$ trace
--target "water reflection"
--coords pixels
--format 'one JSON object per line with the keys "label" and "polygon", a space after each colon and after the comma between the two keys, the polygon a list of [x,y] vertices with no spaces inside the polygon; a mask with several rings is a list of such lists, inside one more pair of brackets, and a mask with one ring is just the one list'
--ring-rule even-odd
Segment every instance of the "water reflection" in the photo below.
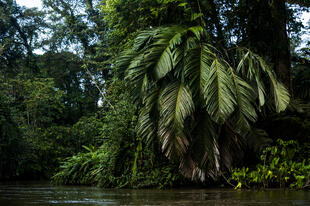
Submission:
{"label": "water reflection", "polygon": [[92,187],[87,187],[65,186],[59,187],[53,186],[47,183],[4,183],[0,185],[0,206],[20,206],[37,205],[44,206],[48,205],[65,206],[71,205],[94,206],[102,205],[106,206],[111,205],[180,205],[189,206],[196,205],[225,206],[238,205],[245,206],[268,205],[276,206],[277,205],[290,206],[294,205],[303,206],[310,206],[310,191],[271,190],[263,192],[247,191],[242,192],[230,190],[211,190],[195,189],[155,190],[103,189]]}

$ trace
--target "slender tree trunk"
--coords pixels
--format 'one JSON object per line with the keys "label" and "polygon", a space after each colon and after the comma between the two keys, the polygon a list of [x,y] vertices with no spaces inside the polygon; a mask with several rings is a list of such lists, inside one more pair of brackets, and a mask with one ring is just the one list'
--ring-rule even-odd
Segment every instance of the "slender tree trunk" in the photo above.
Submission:
{"label": "slender tree trunk", "polygon": [[274,0],[272,7],[272,16],[274,24],[273,25],[273,34],[274,38],[273,38],[275,42],[278,42],[278,46],[275,49],[275,70],[277,74],[277,75],[280,79],[291,92],[292,87],[291,86],[291,63],[290,48],[288,36],[286,26],[287,25],[286,8],[285,1],[283,0]]}

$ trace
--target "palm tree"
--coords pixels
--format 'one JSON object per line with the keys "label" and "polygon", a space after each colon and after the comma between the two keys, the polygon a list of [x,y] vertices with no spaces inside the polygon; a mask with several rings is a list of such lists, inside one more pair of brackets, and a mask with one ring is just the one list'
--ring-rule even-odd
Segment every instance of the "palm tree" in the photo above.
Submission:
{"label": "palm tree", "polygon": [[208,43],[208,35],[202,27],[168,26],[142,31],[137,37],[132,48],[126,51],[119,57],[117,66],[122,75],[132,84],[133,94],[141,104],[137,130],[137,134],[150,144],[157,140],[161,142],[161,149],[167,157],[180,162],[180,170],[184,175],[193,179],[205,180],[206,177],[216,177],[221,175],[221,171],[231,167],[234,159],[240,154],[241,146],[248,134],[252,133],[251,126],[258,118],[258,112],[266,105],[272,105],[277,112],[285,110],[290,101],[289,93],[285,88],[276,78],[274,71],[264,62],[262,58],[245,48],[236,48],[231,56],[226,56]]}

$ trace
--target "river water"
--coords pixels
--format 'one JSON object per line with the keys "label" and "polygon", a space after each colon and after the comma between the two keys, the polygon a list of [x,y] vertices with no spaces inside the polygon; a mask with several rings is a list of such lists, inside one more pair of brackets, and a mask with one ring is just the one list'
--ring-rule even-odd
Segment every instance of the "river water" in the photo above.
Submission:
{"label": "river water", "polygon": [[176,205],[189,206],[196,205],[219,206],[266,206],[310,206],[310,191],[271,190],[265,191],[235,191],[231,189],[185,189],[157,190],[153,189],[147,190],[115,189],[102,189],[94,187],[68,186],[53,186],[47,183],[31,183],[0,183],[0,206],[27,206],[32,205],[45,206],[49,205],[62,206],[90,206],[129,205]]}

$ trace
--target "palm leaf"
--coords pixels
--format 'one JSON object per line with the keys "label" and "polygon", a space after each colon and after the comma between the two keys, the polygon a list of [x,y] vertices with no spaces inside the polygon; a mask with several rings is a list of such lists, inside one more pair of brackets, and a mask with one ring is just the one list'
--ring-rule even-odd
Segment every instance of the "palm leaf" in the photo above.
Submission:
{"label": "palm leaf", "polygon": [[146,62],[147,67],[151,67],[153,71],[154,75],[157,80],[162,78],[169,72],[174,68],[174,58],[172,54],[174,48],[182,42],[181,40],[182,36],[187,32],[186,28],[177,26],[173,27],[164,27],[159,30],[157,35],[155,36],[151,46],[150,47],[144,61]]}
{"label": "palm leaf", "polygon": [[252,81],[254,80],[256,84],[256,88],[259,102],[259,105],[262,106],[265,104],[265,98],[266,94],[263,82],[261,77],[261,73],[257,64],[257,62],[255,62],[255,59],[252,52],[246,49],[238,49],[241,54],[241,59],[237,67],[237,73],[241,72],[243,76],[244,77],[249,80]]}
{"label": "palm leaf", "polygon": [[219,124],[223,124],[232,113],[234,111],[236,104],[233,87],[234,88],[233,82],[227,71],[227,69],[224,64],[223,64],[217,59],[215,59],[210,67],[210,71],[207,77],[204,92],[204,94],[206,109],[212,118]]}
{"label": "palm leaf", "polygon": [[254,54],[260,65],[260,66],[262,69],[268,76],[272,86],[274,101],[276,108],[276,110],[278,113],[285,110],[289,104],[290,100],[290,96],[289,92],[282,83],[277,80],[274,72],[263,60],[260,56]]}
{"label": "palm leaf", "polygon": [[125,78],[127,71],[128,67],[135,58],[136,57],[138,56],[138,52],[132,49],[128,49],[123,52],[122,53],[118,59],[117,58],[116,64],[117,72],[119,77],[121,78]]}
{"label": "palm leaf", "polygon": [[238,133],[242,134],[246,134],[251,128],[251,123],[255,122],[257,119],[257,114],[254,105],[255,105],[254,90],[250,85],[238,76],[237,75],[234,71],[232,67],[228,67],[230,68],[231,77],[233,81],[235,90],[234,93],[236,99],[237,107],[237,120],[235,124],[235,128]]}
{"label": "palm leaf", "polygon": [[226,122],[221,128],[221,133],[219,138],[217,142],[218,144],[219,151],[220,157],[220,162],[223,167],[227,169],[231,169],[233,163],[236,163],[236,160],[242,160],[244,156],[244,152],[246,147],[246,141],[245,137],[236,132],[233,127],[228,123],[230,122]]}
{"label": "palm leaf", "polygon": [[201,40],[202,34],[204,33],[204,29],[200,26],[192,26],[194,27],[189,27],[188,30],[189,31],[193,34],[194,34],[194,36],[198,39],[196,40]]}
{"label": "palm leaf", "polygon": [[181,162],[181,167],[180,167],[182,174],[192,179],[204,181],[206,177],[206,175],[210,177],[215,177],[219,169],[219,158],[218,147],[217,143],[218,137],[217,133],[216,126],[212,120],[207,112],[203,110],[198,110],[195,115],[197,118],[194,125],[192,130],[190,130],[192,138],[191,145],[188,152],[190,155],[185,156],[185,160],[191,159],[188,164],[186,161]]}
{"label": "palm leaf", "polygon": [[140,32],[137,36],[135,40],[133,48],[138,51],[142,49],[144,49],[149,45],[150,45],[155,35],[159,33],[158,29],[148,29],[150,30],[145,30]]}
{"label": "palm leaf", "polygon": [[184,132],[184,122],[186,118],[193,114],[194,109],[194,105],[191,94],[189,90],[186,86],[179,82],[174,82],[169,84],[168,84],[161,94],[160,97],[160,111],[159,126],[158,135],[161,141],[162,145],[162,149],[169,158],[173,155],[177,157],[182,157],[186,152],[189,143],[187,138]]}
{"label": "palm leaf", "polygon": [[183,55],[183,51],[177,50],[176,47],[183,43],[182,39],[184,35],[185,35],[189,32],[193,34],[199,39],[203,30],[200,26],[192,27],[186,27],[174,26],[172,27],[164,27],[159,30],[157,35],[154,37],[154,41],[149,51],[148,59],[146,61],[150,62],[150,65],[155,64],[154,69],[156,79],[160,79],[164,77],[167,73],[171,71],[178,62]]}
{"label": "palm leaf", "polygon": [[[290,96],[288,91],[282,83],[278,81],[274,72],[266,63],[263,58],[252,52],[246,49],[247,52],[241,60],[237,68],[243,70],[242,73],[247,73],[246,77],[250,80],[255,80],[256,82],[260,106],[264,106],[266,93],[264,89],[264,83],[262,80],[262,74],[264,74],[268,79],[270,83],[275,104],[277,113],[286,109],[288,105],[290,100]],[[245,67],[244,65],[246,62],[249,64]],[[246,58],[248,61],[245,61]]]}
{"label": "palm leaf", "polygon": [[158,88],[155,88],[148,93],[144,99],[143,103],[144,103],[143,107],[140,110],[138,121],[136,128],[137,133],[139,137],[142,137],[147,144],[150,145],[154,140],[157,136],[157,118],[153,115],[157,113],[158,106],[157,108],[159,96],[160,93]]}
{"label": "palm leaf", "polygon": [[201,95],[205,89],[206,84],[207,86],[207,81],[210,70],[210,66],[211,66],[215,57],[215,54],[210,51],[208,46],[206,44],[202,44],[194,48],[187,50],[185,58],[184,68],[185,78],[189,80],[189,84],[193,92],[194,96],[201,96]]}

